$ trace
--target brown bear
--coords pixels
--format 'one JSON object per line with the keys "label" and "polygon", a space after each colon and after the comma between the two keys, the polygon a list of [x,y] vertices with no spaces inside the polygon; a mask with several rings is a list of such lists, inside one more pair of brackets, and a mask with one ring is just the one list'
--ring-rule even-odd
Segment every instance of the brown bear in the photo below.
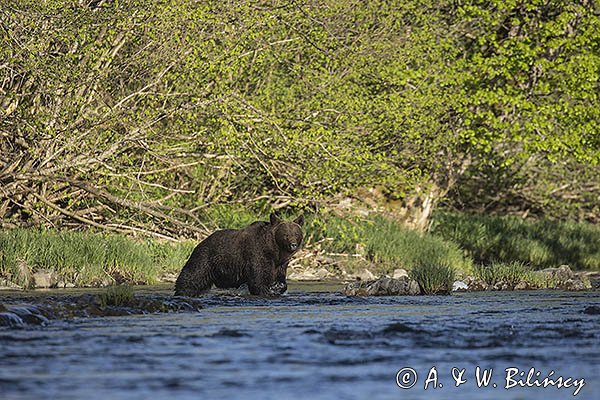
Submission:
{"label": "brown bear", "polygon": [[291,222],[282,221],[274,214],[270,214],[270,222],[257,221],[242,229],[236,230],[230,229],[216,231],[200,243],[194,250],[178,276],[175,287],[175,296],[197,296],[209,290],[214,285],[219,288],[237,288],[246,283],[251,294],[265,296],[277,296],[287,291],[286,272],[290,258],[299,248],[303,239],[302,226],[304,219],[302,215]]}

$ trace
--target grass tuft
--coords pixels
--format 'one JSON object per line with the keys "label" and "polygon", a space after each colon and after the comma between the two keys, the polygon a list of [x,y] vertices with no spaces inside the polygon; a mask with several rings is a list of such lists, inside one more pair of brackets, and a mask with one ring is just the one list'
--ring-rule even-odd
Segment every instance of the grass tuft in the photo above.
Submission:
{"label": "grass tuft", "polygon": [[519,283],[523,281],[528,282],[530,279],[531,271],[524,263],[517,261],[511,262],[493,262],[487,265],[480,265],[475,268],[475,275],[489,285],[493,286],[498,283],[503,283],[513,288]]}
{"label": "grass tuft", "polygon": [[451,266],[440,263],[431,262],[427,262],[416,266],[409,271],[409,276],[416,281],[419,285],[423,294],[427,295],[446,294],[450,294],[454,280],[455,272]]}
{"label": "grass tuft", "polygon": [[128,285],[118,285],[116,286],[109,286],[101,293],[98,296],[99,303],[102,308],[109,306],[127,306],[132,304],[134,297],[134,292],[132,287]]}
{"label": "grass tuft", "polygon": [[323,242],[323,248],[326,252],[339,253],[355,253],[360,249],[366,259],[378,267],[380,273],[390,273],[396,268],[404,268],[409,270],[428,263],[435,263],[449,265],[458,270],[471,271],[472,262],[457,245],[442,238],[408,229],[397,222],[380,217],[376,217],[371,219],[345,218],[334,216],[326,216],[318,219],[308,219],[308,223],[306,228],[307,236],[311,236],[316,241],[326,238],[331,239]]}

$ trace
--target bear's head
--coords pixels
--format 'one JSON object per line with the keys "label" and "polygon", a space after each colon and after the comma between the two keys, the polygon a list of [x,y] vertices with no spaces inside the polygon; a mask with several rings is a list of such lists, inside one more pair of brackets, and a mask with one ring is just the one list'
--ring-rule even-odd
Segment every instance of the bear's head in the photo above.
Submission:
{"label": "bear's head", "polygon": [[287,253],[292,254],[298,250],[303,240],[303,235],[301,227],[304,221],[303,215],[301,215],[291,222],[287,221],[281,221],[274,213],[270,215],[270,221],[274,234],[275,240],[279,249]]}

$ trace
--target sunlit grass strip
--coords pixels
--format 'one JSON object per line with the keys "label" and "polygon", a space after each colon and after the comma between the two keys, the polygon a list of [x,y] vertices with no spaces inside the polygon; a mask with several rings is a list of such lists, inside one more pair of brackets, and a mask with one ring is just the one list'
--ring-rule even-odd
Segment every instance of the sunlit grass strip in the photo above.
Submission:
{"label": "sunlit grass strip", "polygon": [[327,251],[342,253],[357,253],[357,245],[368,259],[380,268],[384,272],[390,273],[396,268],[404,268],[408,270],[430,262],[449,265],[458,270],[470,271],[473,263],[456,244],[438,237],[408,229],[397,222],[380,217],[376,217],[372,219],[342,218],[335,216],[328,216],[323,219],[309,221],[307,233],[316,238],[332,238],[323,245]]}
{"label": "sunlit grass strip", "polygon": [[[25,287],[30,284],[28,277],[35,271],[50,270],[56,273],[60,280],[80,286],[100,286],[117,283],[148,284],[157,282],[160,277],[167,273],[177,274],[185,263],[197,241],[174,243],[161,242],[154,239],[137,239],[121,235],[92,232],[77,232],[40,229],[15,229],[0,231],[0,277]],[[441,263],[463,271],[471,269],[471,262],[455,244],[440,238],[406,229],[399,223],[378,217],[370,219],[326,215],[312,216],[308,215],[305,224],[305,246],[324,240],[322,252],[353,254],[360,250],[362,256],[373,263],[375,274],[388,273],[400,267],[408,270],[428,262]],[[223,228],[239,228],[257,220],[267,220],[266,216],[258,216],[246,210],[221,207],[208,211],[205,216],[211,225]]]}
{"label": "sunlit grass strip", "polygon": [[121,235],[86,232],[59,231],[39,229],[14,229],[0,231],[0,276],[19,285],[27,286],[27,275],[40,270],[52,270],[63,280],[81,286],[124,282],[142,284],[156,283],[161,275],[168,272],[175,273],[180,269],[193,249],[194,243],[188,242],[174,244],[148,240],[139,240]]}

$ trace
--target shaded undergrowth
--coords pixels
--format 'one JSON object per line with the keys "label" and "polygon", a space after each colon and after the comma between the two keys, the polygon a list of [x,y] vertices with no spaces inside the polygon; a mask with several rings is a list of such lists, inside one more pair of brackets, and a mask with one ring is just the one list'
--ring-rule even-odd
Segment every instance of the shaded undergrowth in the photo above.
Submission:
{"label": "shaded undergrowth", "polygon": [[548,220],[527,220],[512,216],[494,216],[462,213],[440,212],[435,214],[430,233],[455,243],[464,248],[477,264],[489,264],[493,262],[519,262],[527,265],[534,269],[553,267],[563,264],[569,265],[573,270],[600,270],[600,227],[594,224],[569,221],[564,222]]}

